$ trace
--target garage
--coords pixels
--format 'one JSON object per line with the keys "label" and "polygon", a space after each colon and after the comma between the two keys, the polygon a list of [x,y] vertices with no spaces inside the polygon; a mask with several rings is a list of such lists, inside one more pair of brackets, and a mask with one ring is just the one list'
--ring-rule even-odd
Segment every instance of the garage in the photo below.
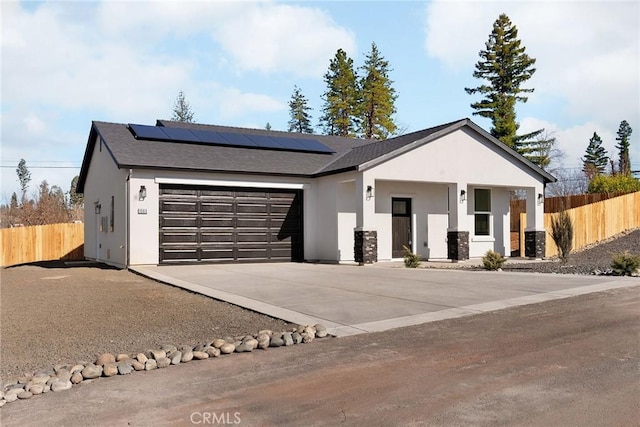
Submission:
{"label": "garage", "polygon": [[303,261],[302,190],[282,189],[190,186],[162,184],[160,188],[159,209],[159,263],[195,262],[284,261]]}

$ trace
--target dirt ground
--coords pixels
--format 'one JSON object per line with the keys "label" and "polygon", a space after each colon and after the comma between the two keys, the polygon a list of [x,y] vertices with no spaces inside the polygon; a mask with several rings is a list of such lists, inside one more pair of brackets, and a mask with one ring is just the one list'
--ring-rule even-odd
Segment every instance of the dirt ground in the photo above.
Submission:
{"label": "dirt ground", "polygon": [[631,287],[382,332],[315,341],[311,344],[221,357],[165,369],[84,383],[71,390],[7,404],[0,412],[2,426],[40,425],[45,418],[49,425],[85,426],[90,412],[92,425],[185,425],[226,424],[273,426],[364,426],[592,426],[640,426],[640,340],[640,287]]}
{"label": "dirt ground", "polygon": [[290,324],[213,299],[152,281],[127,271],[101,267],[83,267],[61,268],[65,264],[54,262],[8,268],[0,270],[0,379],[4,381],[18,378],[26,372],[46,368],[58,363],[72,363],[85,360],[90,362],[100,353],[133,353],[167,344],[179,345],[196,343],[217,338],[255,333],[260,329],[285,330]]}

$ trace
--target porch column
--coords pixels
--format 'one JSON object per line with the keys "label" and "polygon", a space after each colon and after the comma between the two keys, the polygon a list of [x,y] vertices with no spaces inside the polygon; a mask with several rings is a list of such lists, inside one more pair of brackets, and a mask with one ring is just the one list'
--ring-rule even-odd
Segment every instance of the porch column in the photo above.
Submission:
{"label": "porch column", "polygon": [[447,232],[447,256],[452,262],[456,262],[469,259],[469,234],[467,210],[468,190],[466,183],[454,183],[448,186],[449,225]]}
{"label": "porch column", "polygon": [[525,230],[525,256],[530,258],[539,259],[543,258],[545,255],[546,232],[544,228],[544,190],[541,184],[540,186],[532,187],[526,189],[526,212],[527,222]]}
{"label": "porch column", "polygon": [[375,179],[367,178],[365,173],[361,173],[356,180],[355,192],[356,208],[356,227],[354,230],[354,260],[361,265],[377,262],[377,231],[374,226],[375,204]]}

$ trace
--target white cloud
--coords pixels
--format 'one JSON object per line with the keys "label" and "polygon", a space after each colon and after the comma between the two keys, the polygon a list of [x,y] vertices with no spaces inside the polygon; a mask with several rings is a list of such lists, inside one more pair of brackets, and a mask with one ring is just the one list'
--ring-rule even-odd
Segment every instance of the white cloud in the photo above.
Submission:
{"label": "white cloud", "polygon": [[[455,1],[451,2],[437,1],[427,6],[425,47],[428,55],[441,61],[445,66],[457,71],[467,70],[470,75],[491,30],[493,23],[500,13],[506,13],[519,30],[518,35],[530,56],[536,58],[537,73],[526,85],[537,89],[526,106],[519,107],[531,118],[547,124],[557,123],[559,143],[567,153],[567,162],[574,163],[582,155],[593,132],[597,131],[604,141],[612,141],[606,148],[611,152],[615,143],[615,133],[621,120],[625,119],[640,130],[640,2],[610,1],[588,2],[578,1],[553,2],[503,1],[487,2]],[[521,120],[521,130],[526,128],[526,120]]]}

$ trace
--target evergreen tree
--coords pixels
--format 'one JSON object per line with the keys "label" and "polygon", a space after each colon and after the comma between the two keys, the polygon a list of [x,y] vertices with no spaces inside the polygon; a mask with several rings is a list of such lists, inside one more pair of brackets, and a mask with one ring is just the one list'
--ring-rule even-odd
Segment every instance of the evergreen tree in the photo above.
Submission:
{"label": "evergreen tree", "polygon": [[619,157],[618,170],[621,175],[629,176],[631,175],[630,158],[629,151],[630,143],[629,139],[632,132],[631,128],[626,120],[623,120],[620,124],[617,134],[616,141],[617,139],[618,143],[615,147],[619,150]]}
{"label": "evergreen tree", "polygon": [[29,184],[31,180],[31,173],[27,167],[25,159],[21,159],[18,164],[16,171],[20,184],[22,195],[22,202],[26,201],[26,192],[28,188]]}
{"label": "evergreen tree", "polygon": [[84,202],[84,195],[76,192],[78,180],[79,180],[79,176],[76,175],[71,182],[69,194],[69,202],[72,207],[78,207],[82,206]]}
{"label": "evergreen tree", "polygon": [[180,122],[193,123],[194,119],[193,120],[194,115],[191,109],[190,105],[186,99],[183,91],[180,91],[177,97],[173,107],[173,114],[171,120]]}
{"label": "evergreen tree", "polygon": [[584,156],[582,159],[583,164],[583,168],[582,170],[590,181],[596,176],[605,172],[605,169],[609,162],[609,159],[606,154],[606,151],[602,145],[602,141],[598,134],[595,132],[590,140]]}
{"label": "evergreen tree", "polygon": [[346,52],[339,48],[336,55],[330,62],[329,69],[324,76],[324,80],[327,85],[327,90],[323,95],[324,104],[322,110],[323,114],[319,120],[325,134],[347,137],[353,137],[357,126],[358,106],[358,93],[356,75],[353,66],[353,60],[347,56]]}
{"label": "evergreen tree", "polygon": [[472,95],[478,93],[484,96],[483,100],[470,104],[474,110],[473,114],[492,119],[491,134],[510,147],[521,153],[527,152],[527,145],[532,144],[532,139],[542,133],[543,129],[523,135],[517,135],[519,125],[516,120],[515,102],[526,102],[528,98],[524,94],[533,92],[535,90],[521,87],[537,71],[534,67],[536,60],[526,55],[526,49],[518,38],[518,31],[506,14],[501,14],[494,23],[489,39],[485,44],[485,49],[479,52],[480,60],[476,63],[473,77],[484,80],[480,86],[473,88],[465,88],[465,92]]}
{"label": "evergreen tree", "polygon": [[533,163],[546,170],[551,162],[556,142],[556,138],[547,133],[544,133],[537,136],[530,144],[523,148],[521,154]]}
{"label": "evergreen tree", "polygon": [[272,130],[272,127],[270,123],[268,121],[265,126],[265,130],[270,131]]}
{"label": "evergreen tree", "polygon": [[371,50],[367,56],[364,64],[361,68],[364,74],[360,80],[360,105],[359,132],[361,136],[367,139],[383,140],[396,131],[397,127],[392,116],[396,113],[395,102],[397,96],[392,85],[393,81],[389,77],[389,64],[380,54],[375,43],[371,44]]}
{"label": "evergreen tree", "polygon": [[13,191],[11,198],[10,203],[10,207],[12,210],[18,208],[18,201],[17,194],[14,192]]}
{"label": "evergreen tree", "polygon": [[290,119],[288,123],[288,132],[309,133],[313,133],[309,111],[312,109],[307,105],[308,101],[297,86],[294,86],[294,91],[289,102],[290,114]]}

